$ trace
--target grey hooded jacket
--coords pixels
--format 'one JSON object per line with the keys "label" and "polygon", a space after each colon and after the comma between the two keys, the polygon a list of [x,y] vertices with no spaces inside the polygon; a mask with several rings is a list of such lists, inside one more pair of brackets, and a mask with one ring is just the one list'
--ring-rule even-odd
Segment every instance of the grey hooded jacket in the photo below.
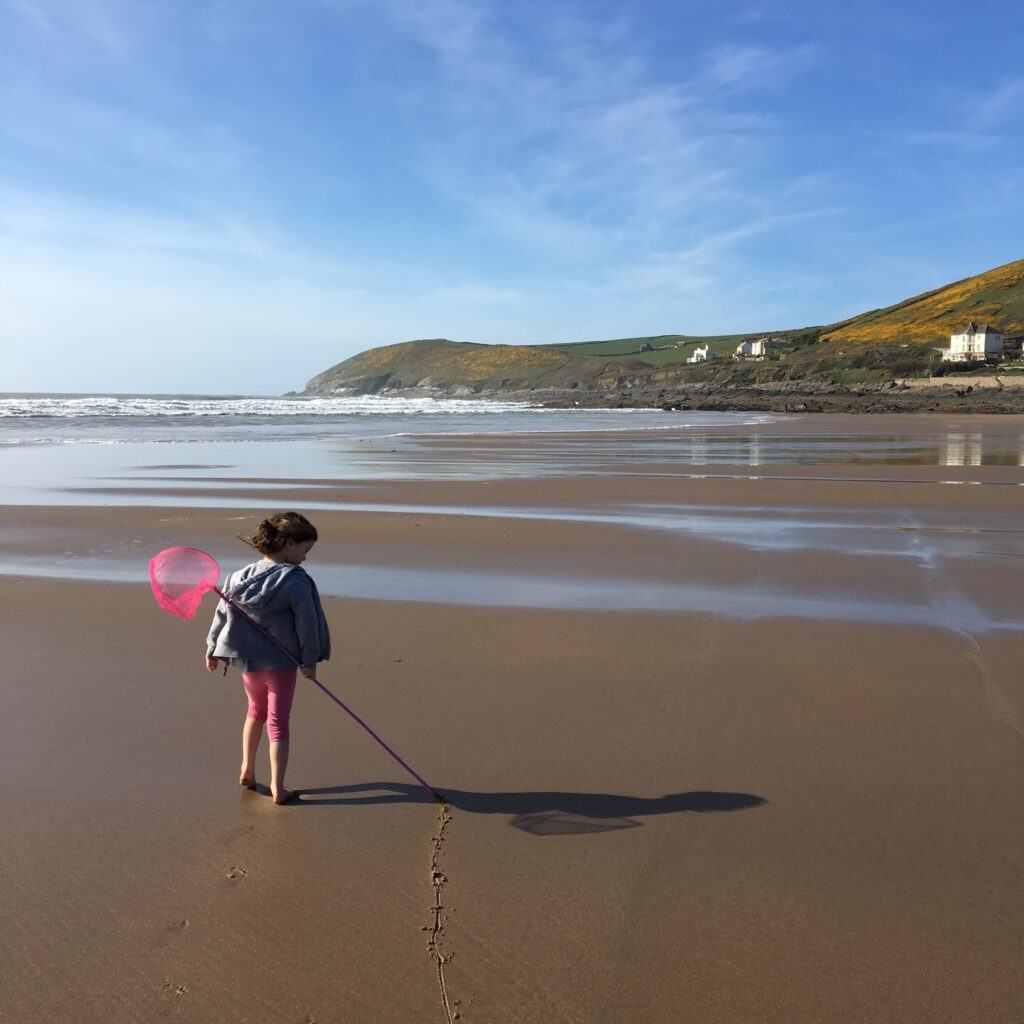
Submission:
{"label": "grey hooded jacket", "polygon": [[[225,578],[222,591],[266,630],[305,667],[311,668],[330,657],[330,636],[316,586],[312,578],[298,565],[260,561],[246,566]],[[232,607],[222,600],[217,605],[207,640],[207,657],[229,659],[250,671],[295,667],[293,663],[266,637]]]}

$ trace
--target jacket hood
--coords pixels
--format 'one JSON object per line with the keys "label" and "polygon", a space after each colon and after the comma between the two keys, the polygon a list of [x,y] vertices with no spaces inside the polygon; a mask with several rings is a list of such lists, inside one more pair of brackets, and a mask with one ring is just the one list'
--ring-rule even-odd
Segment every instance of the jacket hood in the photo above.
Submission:
{"label": "jacket hood", "polygon": [[300,567],[289,563],[268,563],[258,562],[244,568],[232,576],[229,582],[228,596],[239,604],[254,608],[264,607],[272,598]]}

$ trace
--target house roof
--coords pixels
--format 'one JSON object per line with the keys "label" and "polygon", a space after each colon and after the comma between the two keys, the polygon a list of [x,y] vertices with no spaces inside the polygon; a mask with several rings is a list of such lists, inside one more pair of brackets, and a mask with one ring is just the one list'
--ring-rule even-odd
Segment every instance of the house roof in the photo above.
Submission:
{"label": "house roof", "polygon": [[991,325],[987,324],[978,325],[973,319],[961,333],[963,334],[988,333],[1002,333],[998,329]]}

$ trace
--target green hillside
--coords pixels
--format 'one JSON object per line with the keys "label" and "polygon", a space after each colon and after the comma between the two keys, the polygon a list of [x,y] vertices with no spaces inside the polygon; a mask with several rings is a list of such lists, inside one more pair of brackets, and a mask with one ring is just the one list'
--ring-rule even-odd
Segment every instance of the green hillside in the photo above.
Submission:
{"label": "green hillside", "polygon": [[[1024,259],[830,326],[706,336],[660,335],[545,345],[488,345],[439,339],[423,339],[367,350],[324,371],[308,382],[305,393],[327,395],[375,393],[385,390],[464,393],[627,388],[639,385],[668,385],[711,380],[723,384],[746,384],[770,381],[813,379],[844,383],[859,383],[926,374],[939,362],[938,346],[948,345],[949,335],[971,320],[990,323],[1012,336],[1024,333]],[[768,335],[778,342],[771,361],[755,363],[731,359],[740,340]],[[687,364],[695,349],[706,344],[718,358],[705,364]]]}
{"label": "green hillside", "polygon": [[[664,373],[692,372],[700,369],[686,364],[695,348],[707,345],[723,360],[728,359],[745,335],[708,336],[668,335],[540,346],[485,345],[440,339],[425,339],[367,350],[326,370],[308,382],[305,393],[318,394],[373,393],[382,390],[429,389],[481,391],[547,388],[565,389],[613,386],[622,377],[633,379]],[[796,340],[805,339],[806,332],[787,332]]]}

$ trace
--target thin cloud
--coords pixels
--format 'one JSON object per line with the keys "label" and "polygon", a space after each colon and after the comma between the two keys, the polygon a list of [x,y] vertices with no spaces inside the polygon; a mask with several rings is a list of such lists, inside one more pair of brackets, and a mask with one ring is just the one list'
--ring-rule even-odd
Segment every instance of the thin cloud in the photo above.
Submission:
{"label": "thin cloud", "polygon": [[33,0],[5,0],[3,5],[28,22],[31,26],[44,32],[51,33],[55,31],[54,22],[42,4]]}
{"label": "thin cloud", "polygon": [[43,86],[22,84],[8,91],[13,101],[0,114],[0,131],[10,139],[44,153],[110,173],[141,173],[141,168],[206,179],[231,172],[256,156],[258,149],[235,138],[232,132],[220,125],[200,120],[181,126],[142,110],[135,110]]}
{"label": "thin cloud", "polygon": [[978,131],[938,130],[920,130],[902,133],[900,137],[906,142],[913,145],[949,148],[966,154],[981,149],[990,149],[1000,144],[1001,140],[998,135]]}
{"label": "thin cloud", "polygon": [[823,208],[790,214],[762,217],[705,236],[688,248],[681,250],[652,253],[645,259],[619,268],[609,282],[609,286],[625,291],[664,290],[670,292],[690,292],[700,288],[717,287],[725,275],[724,260],[739,244],[751,238],[811,220],[835,217],[844,211],[838,208]]}
{"label": "thin cloud", "polygon": [[702,89],[758,90],[771,92],[787,87],[793,79],[810,70],[818,59],[817,50],[809,45],[779,49],[748,45],[715,48],[709,56],[706,69],[701,74]]}
{"label": "thin cloud", "polygon": [[[755,189],[744,195],[741,169],[769,147],[775,117],[732,107],[733,97],[747,90],[779,89],[814,64],[812,48],[720,47],[694,60],[698,70],[686,80],[658,83],[628,36],[629,22],[621,21],[610,31],[561,15],[550,29],[541,28],[517,49],[482,10],[451,0],[428,12],[421,5],[385,4],[386,17],[434,52],[443,71],[441,107],[451,112],[442,147],[428,144],[418,159],[429,183],[510,241],[541,246],[551,256],[587,258],[621,244],[628,235],[645,245],[672,232],[677,221],[718,202],[759,204]],[[574,40],[567,56],[564,39]]]}
{"label": "thin cloud", "polygon": [[158,216],[127,206],[84,198],[76,199],[66,194],[54,195],[15,188],[0,188],[0,223],[7,234],[19,236],[25,241],[47,241],[55,246],[104,246],[115,249],[146,249],[185,254],[260,259],[275,251],[273,243],[251,228],[222,215],[215,219]]}
{"label": "thin cloud", "polygon": [[896,141],[918,146],[941,147],[966,156],[973,152],[998,148],[1004,151],[1013,144],[1010,137],[1013,123],[1024,118],[1024,77],[1007,77],[984,91],[974,89],[957,95],[938,112],[935,126],[923,129],[915,128],[892,136]]}
{"label": "thin cloud", "polygon": [[75,52],[83,56],[102,54],[104,59],[125,66],[137,64],[140,54],[144,28],[155,20],[155,8],[137,4],[128,5],[107,0],[74,0],[73,4],[57,0],[5,0],[5,5],[21,17],[26,24],[44,34],[46,46],[60,45],[66,60]]}
{"label": "thin cloud", "polygon": [[987,95],[978,101],[974,110],[974,118],[980,128],[995,128],[1024,118],[1024,77],[1011,77],[1003,80]]}

